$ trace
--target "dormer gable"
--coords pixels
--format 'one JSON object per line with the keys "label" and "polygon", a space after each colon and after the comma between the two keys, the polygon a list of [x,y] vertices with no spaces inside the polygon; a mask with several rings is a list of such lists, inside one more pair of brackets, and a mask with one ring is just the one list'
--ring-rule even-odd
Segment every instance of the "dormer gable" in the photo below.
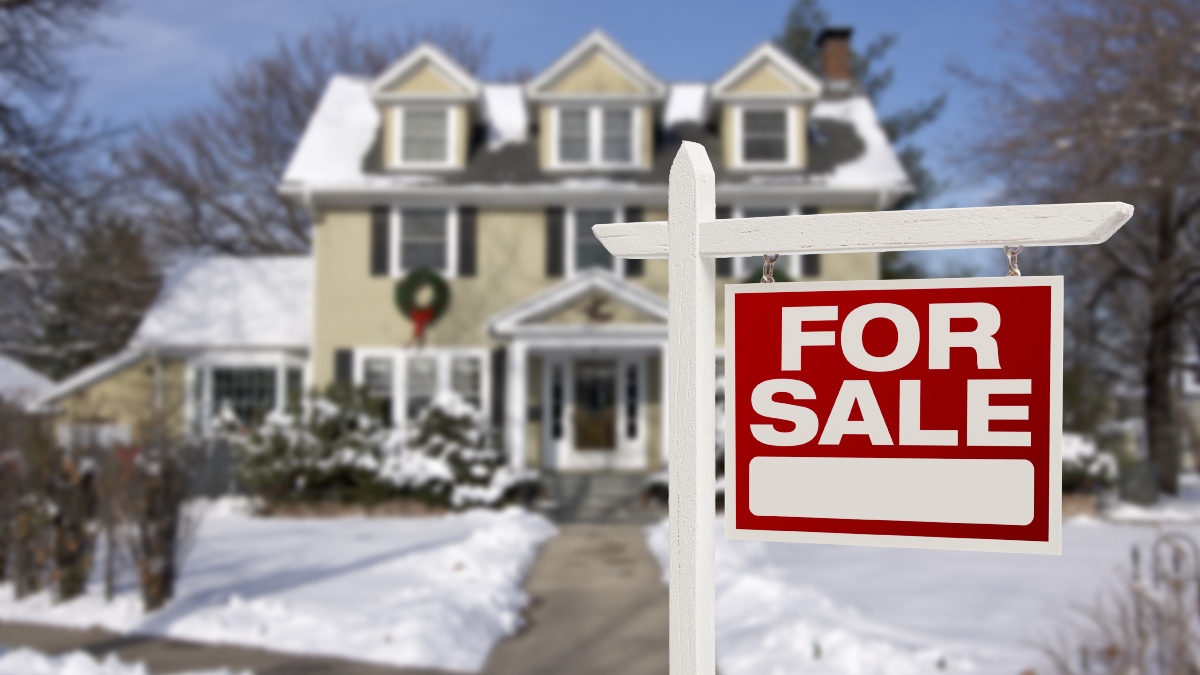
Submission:
{"label": "dormer gable", "polygon": [[658,78],[603,31],[596,29],[591,32],[526,85],[526,95],[529,100],[537,102],[567,99],[590,98],[613,98],[627,100],[658,101],[665,97],[667,90],[666,84]]}
{"label": "dormer gable", "polygon": [[812,104],[821,97],[823,89],[821,80],[772,43],[764,43],[755,48],[715,82],[711,89],[711,100],[720,107],[720,125],[725,166],[735,170],[801,170],[807,166],[807,126]]}
{"label": "dormer gable", "polygon": [[372,97],[379,103],[419,99],[430,99],[446,101],[472,101],[478,98],[480,86],[474,77],[438,48],[428,43],[422,43],[402,57],[371,82],[370,89]]}
{"label": "dormer gable", "polygon": [[651,169],[656,112],[667,95],[667,85],[605,33],[595,29],[526,85],[526,99],[538,106],[539,150],[541,168],[553,171],[642,171]]}
{"label": "dormer gable", "polygon": [[384,167],[389,170],[459,170],[465,166],[473,111],[480,96],[480,85],[469,73],[443,52],[431,44],[423,43],[398,60],[370,83],[369,91],[384,120],[381,130],[381,157]]}

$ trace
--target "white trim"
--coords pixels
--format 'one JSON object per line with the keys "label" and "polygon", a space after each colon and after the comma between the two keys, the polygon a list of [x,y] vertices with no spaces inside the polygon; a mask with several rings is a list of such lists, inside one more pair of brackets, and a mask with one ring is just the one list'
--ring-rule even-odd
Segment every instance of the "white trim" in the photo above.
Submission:
{"label": "white trim", "polygon": [[[395,62],[379,76],[370,82],[370,92],[372,97],[378,101],[392,101],[416,98],[450,100],[475,99],[479,93],[479,84],[472,76],[441,50],[429,43],[422,43]],[[386,91],[392,84],[420,66],[427,61],[441,75],[463,89],[463,93],[443,94],[403,94]]]}
{"label": "white trim", "polygon": [[[599,290],[655,319],[665,322],[668,314],[666,302],[661,296],[617,277],[611,272],[595,268],[590,268],[544,291],[495,314],[486,323],[489,333],[498,336],[512,336],[519,332],[538,332],[535,327],[521,325],[527,322],[548,314],[569,304],[576,299],[595,290]],[[585,331],[594,336],[608,333],[627,336],[642,331],[649,332],[661,330],[665,331],[665,324],[626,324],[622,325],[594,326],[587,325],[545,327],[545,332],[560,331],[576,335]]]}
{"label": "white trim", "polygon": [[[790,170],[801,168],[797,146],[798,134],[804,131],[800,128],[796,105],[760,103],[731,105],[735,121],[733,127],[734,156],[730,168],[747,171],[767,171]],[[749,111],[761,111],[770,112],[782,110],[785,114],[785,147],[787,155],[785,160],[779,161],[745,160],[744,155],[743,133],[744,129],[744,114]]]}
{"label": "white trim", "polygon": [[[389,168],[400,169],[441,170],[451,170],[460,168],[457,158],[458,152],[458,140],[457,136],[459,105],[445,105],[409,104],[391,106],[389,113],[391,117],[394,131],[391,146],[388,150]],[[404,161],[403,154],[405,121],[408,110],[445,110],[446,130],[446,156],[444,161]]]}
{"label": "white trim", "polygon": [[424,210],[446,210],[446,242],[445,269],[436,271],[446,279],[452,279],[458,277],[458,239],[459,209],[458,205],[421,206],[406,204],[404,205],[391,205],[389,215],[389,239],[390,249],[388,253],[389,270],[391,278],[398,279],[403,277],[410,271],[402,267],[403,232],[402,223],[403,211],[407,209]]}
{"label": "white trim", "polygon": [[[646,89],[646,93],[641,96],[648,100],[658,100],[666,97],[667,89],[666,84],[654,75],[649,70],[602,30],[597,29],[592,31],[572,47],[526,85],[526,98],[531,101],[558,100],[578,98],[577,95],[555,94],[541,91],[553,84],[581,61],[587,58],[594,52],[598,52],[610,61],[614,66]],[[626,99],[636,98],[626,93],[619,96]],[[591,97],[595,98],[599,96],[592,93]]]}
{"label": "white trim", "polygon": [[[753,49],[728,71],[714,82],[710,90],[713,101],[738,100],[768,100],[806,102],[820,98],[823,88],[822,81],[772,43],[766,41]],[[725,92],[744,76],[763,62],[776,66],[786,78],[790,79],[800,91],[788,93],[750,94]]]}
{"label": "white trim", "polygon": [[[638,105],[615,105],[610,103],[581,104],[565,104],[550,106],[550,117],[551,160],[547,169],[551,171],[607,171],[616,170],[649,171],[650,167],[643,166],[641,141],[645,116],[643,107]],[[582,162],[565,162],[561,159],[560,118],[564,110],[585,110],[588,115],[588,159]],[[615,162],[605,161],[603,157],[604,134],[603,115],[606,110],[629,110],[631,114],[630,146],[630,160],[626,162]]]}

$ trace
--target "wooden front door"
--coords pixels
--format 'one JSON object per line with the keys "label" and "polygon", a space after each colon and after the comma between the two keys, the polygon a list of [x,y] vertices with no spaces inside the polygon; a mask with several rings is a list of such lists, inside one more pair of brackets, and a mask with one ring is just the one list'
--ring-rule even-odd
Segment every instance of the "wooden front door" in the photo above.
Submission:
{"label": "wooden front door", "polygon": [[615,360],[582,360],[575,362],[574,393],[574,442],[576,450],[616,450],[616,420],[617,364]]}

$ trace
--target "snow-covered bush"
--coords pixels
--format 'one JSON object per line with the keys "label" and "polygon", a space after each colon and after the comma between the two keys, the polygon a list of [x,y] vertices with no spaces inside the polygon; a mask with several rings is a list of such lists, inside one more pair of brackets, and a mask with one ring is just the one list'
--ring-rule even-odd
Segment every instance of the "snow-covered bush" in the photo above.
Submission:
{"label": "snow-covered bush", "polygon": [[1117,462],[1111,454],[1100,452],[1095,443],[1089,438],[1080,434],[1064,433],[1062,440],[1062,488],[1064,493],[1089,492],[1109,489],[1115,484],[1117,477]]}
{"label": "snow-covered bush", "polygon": [[297,410],[289,413],[273,413],[246,435],[233,435],[231,440],[238,454],[239,477],[248,490],[270,506],[284,503],[328,500],[370,504],[391,496],[392,489],[378,475],[389,433],[370,412],[370,402],[364,392],[343,387],[333,387],[322,397],[313,397]]}
{"label": "snow-covered bush", "polygon": [[232,438],[239,455],[239,475],[248,489],[268,506],[299,502],[335,501],[370,505],[389,499],[411,499],[436,507],[459,508],[500,504],[530,478],[513,474],[476,411],[451,394],[439,396],[415,423],[407,438],[380,425],[364,392],[332,388],[324,397],[310,399],[295,413],[270,415],[248,435]]}

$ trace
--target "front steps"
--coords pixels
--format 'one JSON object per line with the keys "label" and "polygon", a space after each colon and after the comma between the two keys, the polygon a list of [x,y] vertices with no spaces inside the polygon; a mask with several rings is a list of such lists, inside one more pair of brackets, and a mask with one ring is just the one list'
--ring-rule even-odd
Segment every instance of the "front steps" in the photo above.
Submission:
{"label": "front steps", "polygon": [[537,507],[558,523],[599,523],[650,524],[667,516],[666,508],[647,495],[646,490],[649,473],[616,472],[594,473],[547,473],[542,475],[543,495]]}

